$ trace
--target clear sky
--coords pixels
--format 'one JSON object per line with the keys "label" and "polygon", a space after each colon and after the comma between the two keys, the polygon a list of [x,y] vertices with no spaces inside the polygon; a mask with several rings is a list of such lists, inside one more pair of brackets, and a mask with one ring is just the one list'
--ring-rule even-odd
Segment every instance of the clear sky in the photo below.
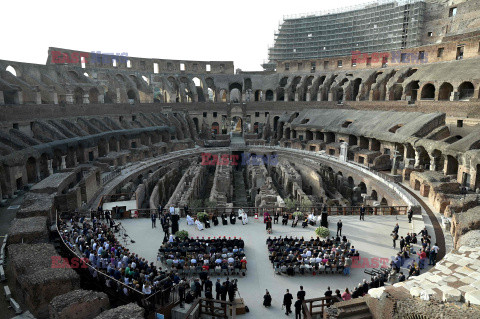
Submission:
{"label": "clear sky", "polygon": [[135,1],[111,1],[105,0],[91,1],[25,1],[19,0],[13,1],[3,0],[0,5],[1,16],[0,21],[1,38],[0,43],[0,59],[45,64],[49,46],[92,52],[117,53],[127,52],[129,56],[151,58],[198,60],[234,60],[236,68],[247,70],[262,70],[260,65],[268,56],[268,46],[273,44],[274,32],[285,15],[333,9],[354,5],[364,1],[340,0],[335,1],[303,0],[299,1],[285,0],[258,0],[222,1],[218,0],[198,1],[185,0]]}

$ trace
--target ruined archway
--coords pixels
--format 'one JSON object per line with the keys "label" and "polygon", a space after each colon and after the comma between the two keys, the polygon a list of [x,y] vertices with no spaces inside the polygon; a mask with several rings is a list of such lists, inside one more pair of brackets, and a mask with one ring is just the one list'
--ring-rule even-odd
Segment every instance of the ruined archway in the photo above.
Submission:
{"label": "ruined archway", "polygon": [[433,100],[435,96],[435,87],[433,84],[429,83],[428,83],[424,85],[421,92],[421,99],[424,99]]}
{"label": "ruined archway", "polygon": [[467,100],[474,96],[474,85],[470,82],[464,82],[458,87],[459,99],[462,100]]}
{"label": "ruined archway", "polygon": [[438,100],[450,100],[452,92],[453,92],[453,87],[450,83],[446,82],[440,86]]}

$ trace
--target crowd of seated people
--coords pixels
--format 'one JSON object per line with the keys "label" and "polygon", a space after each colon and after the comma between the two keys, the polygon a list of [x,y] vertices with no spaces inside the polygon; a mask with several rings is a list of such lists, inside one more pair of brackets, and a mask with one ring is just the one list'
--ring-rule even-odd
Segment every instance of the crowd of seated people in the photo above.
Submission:
{"label": "crowd of seated people", "polygon": [[190,238],[183,240],[176,238],[162,245],[159,250],[159,259],[167,268],[172,270],[181,274],[190,275],[200,274],[204,273],[209,274],[225,275],[246,274],[247,266],[247,262],[244,251],[244,241],[240,238],[212,238],[206,238],[196,239]]}
{"label": "crowd of seated people", "polygon": [[[107,224],[95,218],[91,219],[79,218],[75,216],[68,220],[59,219],[58,224],[59,233],[66,244],[80,257],[90,265],[89,270],[92,277],[103,284],[106,288],[132,298],[141,298],[159,291],[163,292],[172,288],[179,280],[173,273],[169,273],[155,266],[153,262],[149,263],[145,258],[141,258],[122,245],[115,237],[113,229]],[[165,293],[167,299],[169,293]],[[133,289],[140,293],[136,293]]]}
{"label": "crowd of seated people", "polygon": [[296,273],[304,274],[309,273],[315,274],[320,273],[342,273],[349,276],[352,259],[359,258],[359,252],[351,244],[344,235],[342,239],[338,236],[322,240],[318,237],[306,241],[303,237],[281,237],[268,238],[266,242],[269,252],[269,258],[273,265],[277,274],[286,274],[292,276]]}

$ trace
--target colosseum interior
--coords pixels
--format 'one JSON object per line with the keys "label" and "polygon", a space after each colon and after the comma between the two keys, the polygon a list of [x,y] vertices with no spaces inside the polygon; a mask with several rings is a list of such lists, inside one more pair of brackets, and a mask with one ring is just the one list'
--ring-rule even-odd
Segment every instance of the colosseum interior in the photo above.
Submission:
{"label": "colosseum interior", "polygon": [[[405,17],[399,49],[386,48],[368,53],[328,53],[307,57],[285,51],[296,44],[303,53],[293,26],[308,22],[311,16],[284,19],[264,71],[236,71],[233,61],[207,61],[154,59],[116,55],[112,56],[50,46],[46,65],[0,60],[0,177],[2,246],[0,272],[5,298],[1,318],[154,318],[156,312],[168,318],[254,318],[283,316],[282,301],[285,288],[290,287],[295,302],[299,284],[309,288],[301,306],[305,318],[480,318],[480,1],[422,1],[384,2],[345,14],[361,15],[364,10],[376,10],[385,15],[383,5],[394,5]],[[166,233],[160,228],[149,234],[152,214],[160,221],[172,206],[182,229],[194,236],[244,237],[249,274],[229,276],[238,280],[238,291],[234,302],[199,297],[183,307],[173,269],[157,254]],[[361,259],[388,257],[387,270],[359,266],[349,278],[331,274],[287,274],[270,267],[263,220],[266,212],[286,214],[288,227],[296,216],[328,214],[330,237],[335,235],[337,221],[342,217],[347,236],[359,248]],[[432,264],[404,281],[394,271],[396,250],[391,248],[391,229],[400,222],[400,236],[426,229],[439,250]],[[89,246],[80,247],[78,237],[94,241],[88,230],[108,209],[117,226],[103,225],[109,241],[130,250],[114,256],[127,258],[127,265],[83,259]],[[249,224],[222,225],[200,231],[186,221],[186,214],[197,220],[197,212],[207,212],[210,222],[224,213],[237,215],[240,209],[248,216]],[[327,283],[334,289],[354,288],[365,278],[372,281],[357,299],[326,297]],[[308,222],[306,228],[289,228],[274,224],[272,236],[318,237]],[[134,280],[154,284],[154,292],[112,276],[116,268],[124,275],[134,261],[143,269],[133,275]],[[264,288],[270,289],[275,301],[271,310],[261,306]],[[203,274],[182,270],[179,276],[188,281]],[[362,204],[366,209],[366,227],[358,219]],[[340,43],[341,52],[352,49],[333,37],[327,41]],[[215,287],[216,277],[226,280],[211,268],[209,272]],[[413,211],[413,225],[407,221],[409,209]],[[421,243],[412,248],[420,255]],[[359,233],[372,231],[370,238]]]}

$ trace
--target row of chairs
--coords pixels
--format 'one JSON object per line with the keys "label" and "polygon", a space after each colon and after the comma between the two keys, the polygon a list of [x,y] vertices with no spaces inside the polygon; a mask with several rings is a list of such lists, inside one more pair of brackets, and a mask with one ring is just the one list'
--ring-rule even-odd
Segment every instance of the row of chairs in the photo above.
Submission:
{"label": "row of chairs", "polygon": [[[343,267],[339,268],[331,268],[327,269],[323,266],[320,266],[317,270],[313,267],[305,267],[304,270],[303,275],[310,275],[331,274],[342,274],[343,272]],[[288,267],[283,267],[283,268],[279,265],[275,265],[277,266],[274,266],[276,276],[277,275],[288,275]],[[297,265],[293,266],[293,274],[291,275],[300,274],[302,275],[300,265]]]}

